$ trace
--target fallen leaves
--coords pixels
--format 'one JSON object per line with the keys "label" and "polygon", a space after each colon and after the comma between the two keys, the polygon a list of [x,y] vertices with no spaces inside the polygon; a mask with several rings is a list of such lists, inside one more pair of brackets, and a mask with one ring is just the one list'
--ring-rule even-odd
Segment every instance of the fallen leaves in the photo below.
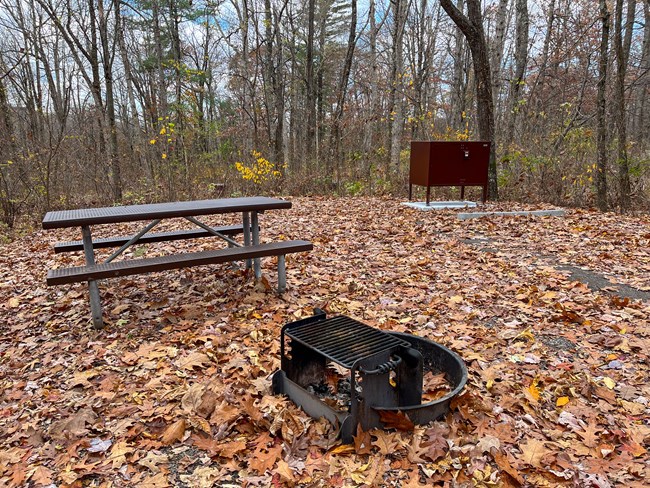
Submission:
{"label": "fallen leaves", "polygon": [[[245,271],[216,266],[101,282],[101,294],[114,304],[104,311],[109,326],[101,331],[90,330],[86,285],[46,288],[42,277],[53,262],[52,241],[79,239],[71,229],[59,235],[36,233],[6,247],[0,255],[0,369],[0,486],[86,486],[104,478],[116,485],[148,487],[189,486],[413,486],[642,486],[650,476],[648,465],[649,364],[650,311],[647,302],[615,295],[614,287],[596,292],[558,268],[558,264],[573,264],[639,289],[650,281],[649,218],[571,210],[563,219],[493,218],[459,222],[453,212],[420,213],[383,199],[331,199],[295,198],[293,210],[261,215],[262,238],[306,238],[316,243],[313,253],[293,256],[287,267],[288,290],[281,298],[274,293],[275,261],[262,261],[266,282],[256,287]],[[383,413],[387,429],[357,430],[353,445],[336,442],[336,429],[324,420],[312,419],[284,398],[270,395],[270,375],[279,368],[280,329],[284,323],[311,315],[314,306],[349,315],[382,329],[416,333],[455,349],[466,361],[470,375],[465,394],[451,402],[452,412],[428,426],[415,426],[403,413]],[[432,373],[425,376],[425,401],[434,401],[449,392],[445,375]],[[209,240],[163,245],[210,247]],[[83,262],[83,256],[69,256],[70,264]],[[339,376],[324,378],[334,388]],[[507,211],[514,204],[497,204]]]}
{"label": "fallen leaves", "polygon": [[520,444],[521,456],[518,458],[525,463],[535,467],[540,468],[543,466],[542,461],[548,455],[552,454],[551,450],[545,447],[546,442],[535,439],[529,439]]}
{"label": "fallen leaves", "polygon": [[386,428],[393,428],[402,431],[412,431],[414,428],[414,424],[408,417],[405,413],[397,411],[385,410],[378,410],[380,420]]}
{"label": "fallen leaves", "polygon": [[163,445],[169,445],[181,440],[185,433],[187,424],[185,419],[180,419],[175,422],[167,427],[163,433],[161,437],[161,441]]}
{"label": "fallen leaves", "polygon": [[62,440],[81,437],[85,435],[89,432],[89,428],[98,418],[92,409],[84,408],[69,417],[52,423],[48,433],[54,439]]}

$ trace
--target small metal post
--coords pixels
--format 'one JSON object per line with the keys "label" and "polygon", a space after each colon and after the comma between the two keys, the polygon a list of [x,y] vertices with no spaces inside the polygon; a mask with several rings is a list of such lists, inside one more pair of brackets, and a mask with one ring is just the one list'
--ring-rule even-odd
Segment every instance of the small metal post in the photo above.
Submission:
{"label": "small metal post", "polygon": [[426,206],[429,206],[430,204],[430,186],[427,186],[426,195]]}
{"label": "small metal post", "polygon": [[[259,230],[258,215],[257,211],[252,211],[251,214],[252,238],[252,243],[254,246],[259,245]],[[255,278],[260,280],[262,275],[261,270],[261,265],[260,258],[254,258],[253,262]]]}
{"label": "small metal post", "polygon": [[[95,280],[89,280],[88,282],[90,298],[90,303],[93,325],[94,329],[101,329],[103,326],[101,301],[97,281]],[[82,226],[82,238],[83,242],[85,259],[87,265],[94,265],[95,263],[91,232],[89,226]]]}
{"label": "small metal post", "polygon": [[[249,213],[245,211],[243,214],[243,226],[244,246],[250,246],[251,242],[250,225],[250,217]],[[252,263],[250,259],[246,259],[246,268],[249,269],[252,267]]]}
{"label": "small metal post", "polygon": [[285,255],[278,255],[278,293],[281,294],[286,290],[286,272],[285,259]]}

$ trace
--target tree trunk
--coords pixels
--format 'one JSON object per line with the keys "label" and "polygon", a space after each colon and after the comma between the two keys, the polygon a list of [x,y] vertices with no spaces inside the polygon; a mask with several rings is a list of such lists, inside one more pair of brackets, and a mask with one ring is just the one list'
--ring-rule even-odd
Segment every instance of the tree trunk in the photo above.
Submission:
{"label": "tree trunk", "polygon": [[98,8],[99,20],[98,24],[102,53],[102,62],[106,95],[105,106],[106,116],[108,124],[110,148],[109,152],[110,160],[110,178],[114,202],[119,203],[122,199],[122,183],[117,132],[113,80],[112,63],[113,59],[114,45],[109,47],[108,25],[108,21],[103,4],[103,0],[98,0]]}
{"label": "tree trunk", "polygon": [[647,95],[650,84],[650,2],[643,2],[644,27],[643,28],[643,40],[641,58],[639,68],[640,72],[635,93],[635,104],[634,102],[635,116],[633,121],[634,127],[634,134],[638,141],[642,141],[646,146],[648,139],[648,127],[646,121],[650,121],[650,119],[647,114]]}
{"label": "tree trunk", "polygon": [[[7,98],[7,93],[3,79],[4,78],[0,78],[0,139],[5,142],[0,145],[0,209],[2,213],[0,220],[11,229],[14,224],[17,210],[13,196],[13,190],[10,177],[11,167],[15,163],[16,149],[13,124]],[[0,58],[0,73],[5,74],[4,64]]]}
{"label": "tree trunk", "polygon": [[308,0],[308,30],[306,52],[306,74],[305,72],[306,96],[307,124],[306,131],[306,143],[305,154],[309,165],[315,164],[314,160],[315,156],[316,116],[315,82],[314,69],[314,47],[315,25],[315,0]]}
{"label": "tree trunk", "polygon": [[152,125],[155,129],[158,123],[158,119],[167,115],[167,99],[166,84],[164,72],[164,58],[160,20],[161,16],[160,11],[159,0],[152,0],[153,33],[156,56],[157,80],[158,85],[157,90],[157,95],[151,116],[152,116]]}
{"label": "tree trunk", "polygon": [[333,118],[332,125],[332,130],[330,138],[331,156],[333,160],[336,171],[337,182],[341,180],[340,169],[340,144],[341,132],[340,127],[343,116],[344,108],[353,58],[356,44],[357,12],[357,0],[351,0],[350,4],[351,8],[351,14],[347,45],[347,50],[338,86],[336,107]]}
{"label": "tree trunk", "polygon": [[496,16],[496,23],[494,37],[490,45],[490,52],[491,70],[493,90],[494,106],[498,108],[498,102],[502,87],[502,67],[505,44],[505,35],[508,24],[508,6],[511,0],[499,0]]}
{"label": "tree trunk", "polygon": [[376,128],[380,110],[380,99],[379,76],[377,45],[377,40],[380,26],[377,22],[376,13],[376,4],[375,0],[370,0],[368,16],[369,26],[369,62],[370,66],[369,93],[369,113],[365,119],[363,144],[364,162],[364,169],[367,173],[369,185],[372,185],[374,175],[371,173],[373,166],[373,162],[376,157],[375,136]]}
{"label": "tree trunk", "polygon": [[[461,29],[456,29],[454,40],[454,45],[452,57],[454,58],[452,93],[452,104],[450,122],[451,129],[460,130],[464,120],[467,107],[467,88],[468,58],[466,48],[466,43]],[[464,11],[465,0],[458,0],[456,7],[460,12]]]}
{"label": "tree trunk", "polygon": [[482,140],[491,141],[491,148],[488,172],[488,197],[494,200],[498,199],[497,170],[496,164],[494,108],[492,94],[489,55],[482,22],[481,5],[481,0],[467,0],[467,17],[455,7],[450,0],[440,0],[443,8],[463,33],[468,43],[472,54],[477,100],[477,112],[479,135]]}
{"label": "tree trunk", "polygon": [[597,87],[597,153],[596,194],[597,206],[602,211],[608,210],[607,193],[607,135],[606,102],[607,76],[610,16],[606,0],[599,0],[602,30],[599,54],[599,75]]}
{"label": "tree trunk", "polygon": [[[625,39],[632,28],[631,24],[623,25],[623,0],[616,0],[615,7],[614,46],[616,57],[616,73],[614,95],[614,101],[616,107],[614,121],[618,136],[617,143],[617,161],[620,205],[621,211],[626,211],[630,206],[631,193],[627,147],[627,134],[625,104],[625,80],[627,69],[627,62],[629,55],[629,45]],[[629,3],[634,5],[634,0]],[[623,29],[627,30],[624,35]],[[633,5],[628,5],[629,9]]]}
{"label": "tree trunk", "polygon": [[404,32],[407,16],[407,0],[394,0],[392,3],[394,17],[393,22],[391,66],[391,81],[389,105],[390,109],[390,166],[395,174],[399,177],[401,169],[400,166],[400,160],[402,136],[404,122],[403,107],[403,44]]}
{"label": "tree trunk", "polygon": [[515,54],[515,68],[510,88],[510,109],[508,115],[508,127],[506,132],[505,147],[506,152],[510,150],[510,146],[513,142],[520,97],[521,88],[524,82],[525,71],[528,52],[529,26],[529,20],[527,0],[516,0],[516,31]]}

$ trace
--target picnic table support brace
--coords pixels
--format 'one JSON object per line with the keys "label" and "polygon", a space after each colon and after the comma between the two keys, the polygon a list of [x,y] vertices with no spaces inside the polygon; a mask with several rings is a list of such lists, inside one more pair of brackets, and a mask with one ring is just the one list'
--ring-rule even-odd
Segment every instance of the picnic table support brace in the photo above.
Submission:
{"label": "picnic table support brace", "polygon": [[278,293],[281,294],[286,290],[286,272],[285,259],[285,255],[278,255]]}
{"label": "picnic table support brace", "polygon": [[[252,211],[251,214],[252,238],[252,245],[254,246],[259,245],[259,230],[258,215],[257,211]],[[253,260],[254,272],[255,278],[259,280],[262,276],[261,269],[261,262],[260,258],[256,258]]]}
{"label": "picnic table support brace", "polygon": [[135,235],[127,242],[123,245],[108,258],[104,262],[109,263],[124,252],[125,250],[136,242],[145,234],[158,224],[161,220],[159,219],[154,220]]}
{"label": "picnic table support brace", "polygon": [[[250,246],[251,241],[250,224],[250,214],[247,212],[243,212],[243,226],[244,246]],[[252,260],[247,258],[246,263],[246,268],[249,269],[252,267]]]}
{"label": "picnic table support brace", "polygon": [[[95,280],[89,280],[88,283],[90,299],[90,303],[93,326],[96,329],[101,329],[103,325],[101,301],[97,281]],[[91,232],[89,226],[82,226],[82,237],[84,248],[84,253],[87,266],[88,265],[94,265],[95,263],[94,255]]]}
{"label": "picnic table support brace", "polygon": [[224,240],[231,246],[240,247],[240,244],[234,240],[223,234],[214,230],[214,229],[193,217],[185,217],[188,221],[207,231],[209,233]]}

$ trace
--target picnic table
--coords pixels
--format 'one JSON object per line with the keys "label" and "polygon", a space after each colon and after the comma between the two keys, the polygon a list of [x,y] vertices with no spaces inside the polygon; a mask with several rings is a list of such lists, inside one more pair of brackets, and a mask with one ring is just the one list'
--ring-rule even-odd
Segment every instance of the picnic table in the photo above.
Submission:
{"label": "picnic table", "polygon": [[[291,208],[291,202],[280,199],[258,196],[249,197],[163,203],[56,211],[48,212],[42,222],[43,229],[80,227],[82,240],[58,243],[54,247],[55,253],[84,251],[86,265],[53,269],[47,272],[47,285],[57,285],[88,281],[93,324],[96,329],[103,327],[102,310],[97,280],[115,277],[195,266],[245,260],[248,267],[253,267],[256,279],[261,278],[260,257],[278,256],[278,292],[283,293],[286,287],[285,254],[313,250],[313,244],[303,240],[280,241],[260,244],[259,214],[267,210],[286,209]],[[192,239],[205,237],[216,237],[227,243],[229,247],[197,252],[183,252],[148,258],[137,258],[114,260],[131,246],[138,244]],[[132,236],[119,236],[97,239],[93,239],[90,226],[104,224],[114,224],[147,220],[151,221]],[[202,222],[196,217],[228,213],[242,213],[242,225],[212,227]],[[183,218],[195,225],[193,229],[154,233],[149,232],[164,219]],[[101,248],[119,248],[102,262],[97,264],[94,251]],[[243,244],[233,238],[243,233]]]}

